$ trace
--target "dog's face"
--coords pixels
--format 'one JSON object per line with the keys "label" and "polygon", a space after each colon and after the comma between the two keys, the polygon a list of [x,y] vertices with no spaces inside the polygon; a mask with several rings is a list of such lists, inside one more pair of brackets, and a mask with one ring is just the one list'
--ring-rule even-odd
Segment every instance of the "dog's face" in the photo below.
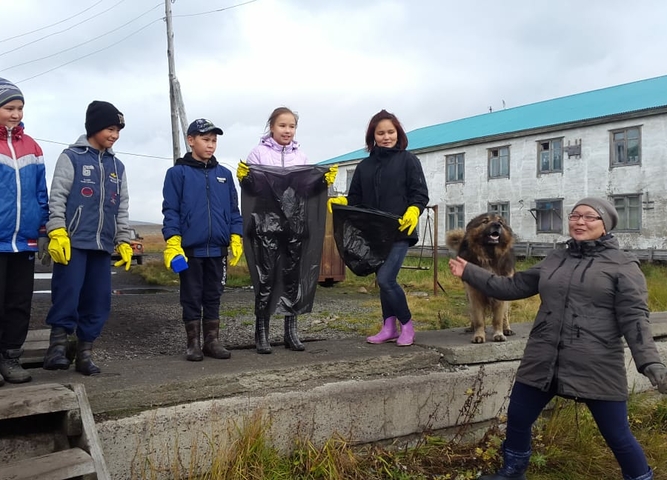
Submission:
{"label": "dog's face", "polygon": [[503,217],[495,213],[485,213],[474,218],[466,225],[466,238],[473,240],[478,244],[493,246],[507,247],[513,243],[513,232]]}

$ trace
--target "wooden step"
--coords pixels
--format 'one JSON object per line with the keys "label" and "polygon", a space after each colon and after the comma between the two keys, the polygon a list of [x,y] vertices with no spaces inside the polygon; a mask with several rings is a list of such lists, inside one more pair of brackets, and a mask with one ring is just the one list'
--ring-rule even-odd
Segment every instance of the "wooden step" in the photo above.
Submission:
{"label": "wooden step", "polygon": [[65,411],[76,410],[80,409],[76,393],[62,384],[43,384],[41,385],[35,385],[25,386],[18,388],[4,388],[0,389],[0,420],[23,417],[40,414]]}
{"label": "wooden step", "polygon": [[95,473],[95,466],[92,458],[83,450],[79,448],[73,448],[27,459],[0,468],[0,480],[62,480],[89,474]]}

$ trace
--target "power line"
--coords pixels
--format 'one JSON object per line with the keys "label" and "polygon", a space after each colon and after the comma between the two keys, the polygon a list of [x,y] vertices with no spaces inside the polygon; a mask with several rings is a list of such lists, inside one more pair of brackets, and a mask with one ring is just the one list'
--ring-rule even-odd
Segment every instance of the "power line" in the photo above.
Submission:
{"label": "power line", "polygon": [[88,54],[74,59],[68,62],[62,64],[40,73],[24,79],[18,81],[13,83],[20,83],[28,81],[46,74],[65,66],[80,60],[91,56],[115,46],[120,43],[140,32],[155,23],[164,19],[162,17],[152,21],[144,26],[124,37],[110,45],[92,52]]}
{"label": "power line", "polygon": [[0,43],[4,43],[4,42],[25,36],[47,29],[65,22],[82,14],[98,5],[105,0],[99,0],[98,2],[76,14],[64,19],[52,24],[21,34],[10,37],[0,40]]}
{"label": "power line", "polygon": [[174,18],[179,17],[191,17],[210,14],[220,12],[249,4],[258,1],[256,0],[250,0],[243,3],[227,7],[214,10],[203,12],[192,14],[187,14],[173,15]]}
{"label": "power line", "polygon": [[94,16],[88,18],[65,29],[52,33],[20,46],[4,52],[0,53],[0,56],[3,56],[9,53],[12,53],[16,51],[38,42],[45,39],[65,32],[86,22],[90,20],[98,17],[114,8],[126,0],[121,0],[107,9]]}
{"label": "power line", "polygon": [[160,2],[153,7],[142,14],[136,17],[122,25],[94,38],[87,40],[87,41],[74,46],[46,56],[10,66],[1,70],[0,69],[0,73],[11,69],[47,59],[77,48],[92,42],[117,31],[134,22],[140,18],[144,16],[161,5]]}
{"label": "power line", "polygon": [[[127,152],[114,151],[114,152],[122,155],[126,155],[147,158],[160,159],[169,160],[173,160],[173,158],[143,154],[139,154]],[[35,138],[36,141],[40,142],[56,144],[70,147],[70,144],[61,142],[43,139]]]}

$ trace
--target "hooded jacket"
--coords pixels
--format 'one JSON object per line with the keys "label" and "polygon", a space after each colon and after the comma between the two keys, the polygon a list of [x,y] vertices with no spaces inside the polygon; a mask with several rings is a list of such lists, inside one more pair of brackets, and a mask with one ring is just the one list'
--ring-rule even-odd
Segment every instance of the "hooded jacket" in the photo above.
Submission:
{"label": "hooded jacket", "polygon": [[88,250],[101,250],[111,254],[118,243],[130,243],[129,222],[129,198],[125,167],[110,148],[100,152],[92,146],[85,135],[81,135],[77,141],[62,152],[57,161],[53,177],[49,202],[50,215],[46,230],[50,232],[58,228],[66,228],[73,248]]}
{"label": "hooded jacket", "polygon": [[243,221],[239,210],[237,193],[230,170],[221,165],[220,166],[214,156],[205,163],[194,159],[191,153],[187,153],[183,158],[177,160],[176,164],[167,171],[163,189],[163,204],[162,211],[164,216],[162,232],[165,240],[175,235],[181,236],[181,245],[187,255],[197,257],[211,257],[226,256],[232,233],[243,236]]}
{"label": "hooded jacket", "polygon": [[23,132],[23,125],[10,128],[0,125],[0,184],[2,188],[0,192],[0,252],[37,251],[37,239],[40,234],[45,235],[44,227],[48,219],[48,197],[43,156],[42,150],[36,142]]}
{"label": "hooded jacket", "polygon": [[496,276],[478,266],[468,263],[464,271],[463,280],[488,295],[503,300],[514,300],[529,297],[539,293],[541,301],[516,377],[518,382],[547,391],[555,384],[557,394],[573,398],[619,401],[627,400],[628,393],[623,337],[629,347],[640,374],[648,364],[661,362],[649,325],[648,295],[645,278],[634,255],[620,250],[617,239],[610,235],[606,235],[597,240],[581,242],[569,240],[567,249],[555,250],[542,261],[526,271],[518,272],[512,277]]}
{"label": "hooded jacket", "polygon": [[308,163],[307,157],[300,149],[300,145],[295,141],[291,141],[289,145],[284,146],[277,143],[270,134],[261,138],[260,142],[248,155],[246,163],[251,164],[255,164],[286,167],[304,165]]}
{"label": "hooded jacket", "polygon": [[[409,151],[375,146],[369,156],[358,164],[354,172],[347,197],[348,205],[353,206],[358,205],[382,211],[402,217],[409,206],[416,206],[422,213],[429,201],[428,190],[420,160]],[[417,228],[409,237],[406,233],[399,234],[398,239],[407,238],[412,246],[418,241]]]}

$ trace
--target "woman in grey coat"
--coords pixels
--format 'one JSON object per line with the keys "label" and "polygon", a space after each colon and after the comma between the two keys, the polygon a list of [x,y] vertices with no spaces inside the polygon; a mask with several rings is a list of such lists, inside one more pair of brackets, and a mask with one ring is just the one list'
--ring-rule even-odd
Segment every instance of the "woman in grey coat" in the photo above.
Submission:
{"label": "woman in grey coat", "polygon": [[626,340],[639,372],[645,375],[661,393],[667,393],[667,369],[661,360],[650,330],[646,282],[635,256],[619,249],[618,239],[608,233],[617,225],[618,213],[609,201],[598,198],[585,198],[577,203],[568,217],[570,238],[566,249],[556,250],[536,265],[511,277],[497,276],[458,257],[448,263],[453,274],[488,295],[503,300],[516,300],[540,294],[541,304],[532,328],[510,397],[506,436],[503,446],[504,466],[494,475],[481,476],[480,480],[524,479],[531,453],[531,427],[550,400],[557,395],[586,403],[607,443],[620,465],[625,480],[652,480],[653,475],[642,449],[629,429],[627,414],[628,391],[622,337]]}

